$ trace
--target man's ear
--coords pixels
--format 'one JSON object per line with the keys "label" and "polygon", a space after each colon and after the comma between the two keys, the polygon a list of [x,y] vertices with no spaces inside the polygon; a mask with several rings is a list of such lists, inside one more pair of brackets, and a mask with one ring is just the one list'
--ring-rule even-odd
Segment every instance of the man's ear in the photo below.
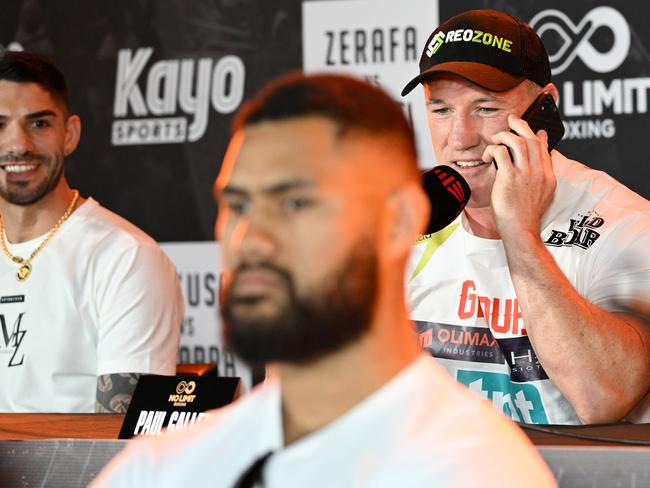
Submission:
{"label": "man's ear", "polygon": [[64,144],[64,155],[67,156],[71,154],[76,148],[78,144],[80,139],[81,129],[81,123],[80,119],[78,115],[70,115],[66,122],[66,128]]}
{"label": "man's ear", "polygon": [[543,92],[547,92],[551,94],[557,106],[558,103],[559,97],[559,92],[555,84],[553,83],[549,83],[543,88]]}
{"label": "man's ear", "polygon": [[397,256],[407,255],[418,237],[424,230],[430,215],[430,204],[421,186],[415,182],[409,182],[397,188],[389,195],[387,203],[389,217],[388,242],[389,254]]}

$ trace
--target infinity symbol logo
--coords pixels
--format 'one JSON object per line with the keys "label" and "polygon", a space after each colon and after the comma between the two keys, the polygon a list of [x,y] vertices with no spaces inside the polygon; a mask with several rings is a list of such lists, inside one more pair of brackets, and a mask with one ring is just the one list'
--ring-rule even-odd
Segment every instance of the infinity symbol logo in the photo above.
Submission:
{"label": "infinity symbol logo", "polygon": [[[630,29],[628,23],[619,11],[609,6],[601,6],[593,9],[585,15],[578,25],[575,25],[565,13],[555,9],[544,10],[535,15],[529,24],[537,32],[540,37],[547,31],[553,31],[561,37],[563,42],[557,52],[548,54],[553,76],[562,73],[570,65],[577,55],[592,71],[600,73],[611,72],[620,66],[627,56],[631,41]],[[606,27],[612,31],[614,40],[613,44],[608,52],[602,53],[594,48],[590,40],[595,31],[601,27]]]}
{"label": "infinity symbol logo", "polygon": [[184,382],[186,381],[182,381],[177,384],[176,390],[177,394],[192,394],[196,387],[196,383],[194,381]]}

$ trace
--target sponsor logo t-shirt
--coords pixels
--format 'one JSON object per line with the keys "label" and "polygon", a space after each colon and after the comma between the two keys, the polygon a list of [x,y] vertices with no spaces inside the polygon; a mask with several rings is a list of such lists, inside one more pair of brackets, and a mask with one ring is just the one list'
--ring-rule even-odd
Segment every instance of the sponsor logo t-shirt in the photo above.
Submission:
{"label": "sponsor logo t-shirt", "polygon": [[[437,233],[420,238],[412,254],[408,274],[408,299],[420,346],[438,359],[457,380],[488,400],[513,420],[529,423],[580,423],[576,412],[546,373],[528,338],[525,321],[511,279],[502,241],[485,239],[470,234],[463,227],[461,218]],[[558,181],[556,198],[543,219],[541,237],[560,268],[581,295],[603,308],[615,311],[627,300],[649,300],[650,286],[647,273],[650,268],[650,218],[648,202],[600,172],[594,171],[554,153],[554,167]]]}

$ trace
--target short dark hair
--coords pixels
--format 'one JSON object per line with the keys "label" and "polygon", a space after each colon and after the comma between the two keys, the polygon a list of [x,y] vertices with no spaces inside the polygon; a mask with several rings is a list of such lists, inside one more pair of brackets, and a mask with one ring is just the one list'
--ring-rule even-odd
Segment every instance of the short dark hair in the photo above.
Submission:
{"label": "short dark hair", "polygon": [[371,135],[386,135],[391,136],[402,142],[409,156],[416,160],[417,156],[413,130],[403,112],[401,105],[390,97],[385,91],[365,81],[349,76],[337,74],[326,74],[306,75],[302,73],[292,73],[272,81],[255,96],[245,103],[234,118],[232,129],[234,133],[248,125],[266,121],[277,121],[297,117],[322,116],[330,119],[339,126],[338,136],[342,137],[353,131],[361,132]]}
{"label": "short dark hair", "polygon": [[65,108],[68,109],[68,96],[66,80],[62,73],[49,58],[41,54],[32,52],[20,52],[4,50],[0,50],[0,81],[8,81],[20,83],[35,83],[48,92],[56,99],[64,104]]}

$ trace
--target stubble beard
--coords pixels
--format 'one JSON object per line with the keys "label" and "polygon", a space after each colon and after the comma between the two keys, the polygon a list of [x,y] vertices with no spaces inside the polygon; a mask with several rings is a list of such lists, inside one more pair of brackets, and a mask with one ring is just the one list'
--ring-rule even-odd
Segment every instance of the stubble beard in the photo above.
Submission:
{"label": "stubble beard", "polygon": [[[224,321],[224,334],[227,345],[242,359],[253,366],[275,361],[303,364],[312,362],[353,342],[369,330],[374,310],[378,286],[378,270],[376,254],[372,242],[362,241],[355,246],[341,265],[321,281],[322,285],[301,297],[297,296],[292,277],[284,270],[269,263],[261,263],[255,265],[276,273],[283,283],[284,299],[276,308],[277,312],[271,316],[256,316],[242,312],[240,307],[253,306],[263,297],[252,297],[238,298],[231,295],[232,286],[225,288],[222,295],[221,310]],[[238,274],[245,266],[235,271],[232,284],[236,283]]]}
{"label": "stubble beard", "polygon": [[45,157],[32,153],[28,153],[16,156],[11,154],[0,156],[0,162],[24,163],[28,164],[34,162],[49,166],[49,172],[37,185],[32,191],[28,189],[29,182],[14,182],[0,185],[0,196],[6,201],[16,205],[27,206],[36,203],[56,188],[63,175],[64,163],[64,155],[58,154],[48,161]]}

